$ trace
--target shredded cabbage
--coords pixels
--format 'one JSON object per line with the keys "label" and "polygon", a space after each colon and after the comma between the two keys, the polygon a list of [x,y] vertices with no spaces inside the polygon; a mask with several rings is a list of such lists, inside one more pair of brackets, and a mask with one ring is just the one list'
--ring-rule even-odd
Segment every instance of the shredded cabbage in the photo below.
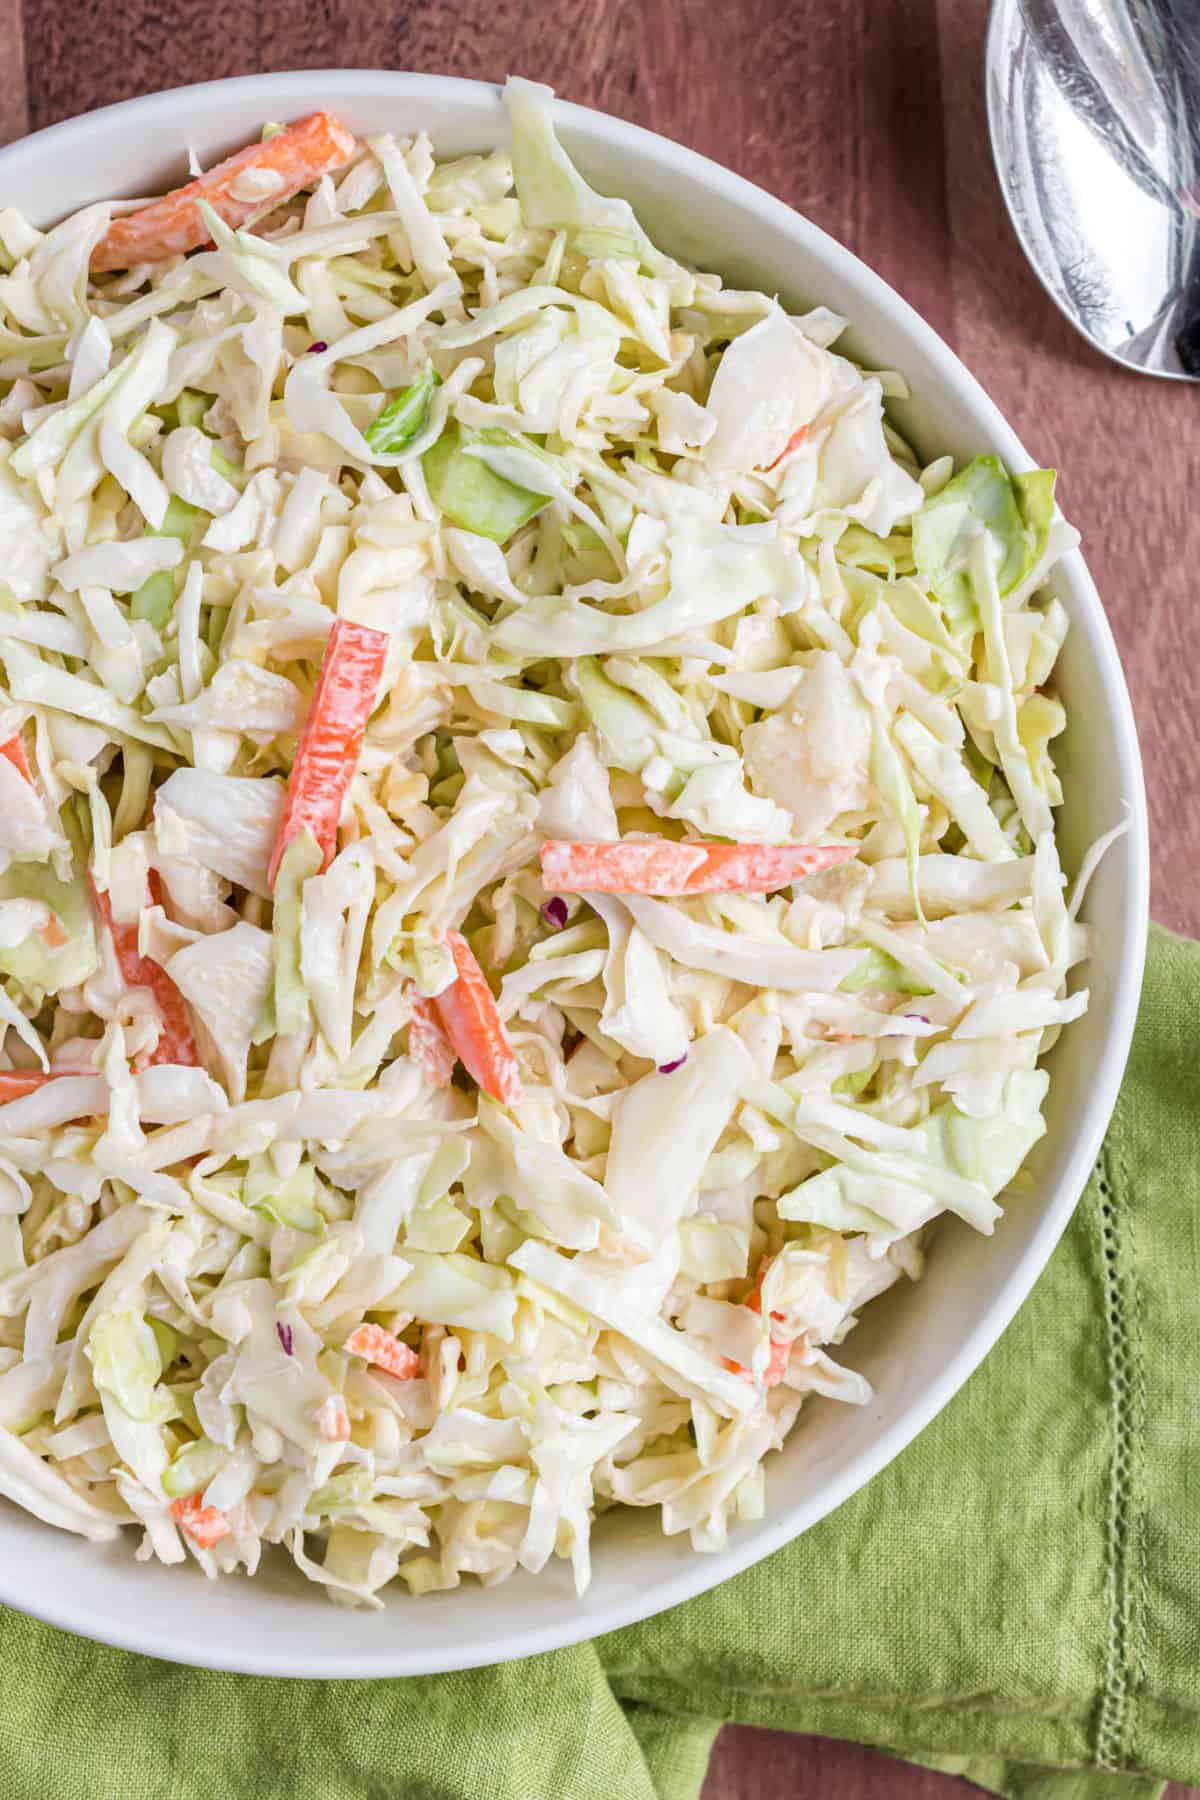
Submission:
{"label": "shredded cabbage", "polygon": [[[398,1580],[419,1594],[565,1559],[585,1586],[593,1515],[613,1503],[651,1507],[704,1551],[762,1511],[763,1469],[811,1391],[860,1405],[870,1388],[833,1356],[864,1303],[920,1267],[931,1224],[948,1211],[988,1234],[1043,1121],[1042,1050],[1087,1004],[1067,983],[1089,940],[1066,910],[1054,838],[1054,743],[1066,717],[1049,684],[1067,620],[1041,584],[1074,535],[1054,510],[1054,473],[921,463],[884,413],[896,385],[832,350],[846,322],[819,306],[802,317],[662,255],[623,200],[594,193],[556,139],[549,89],[511,81],[512,149],[438,162],[425,136],[372,138],[343,171],[236,231],[207,209],[214,248],[88,278],[109,209],[92,208],[43,235],[4,212],[0,386],[0,1492],[48,1523],[101,1541],[136,1526],[146,1554],[226,1574],[277,1545],[340,1603],[373,1605]],[[385,634],[378,684],[356,698],[331,663],[353,633]],[[816,873],[769,882],[798,846],[820,852]],[[675,885],[627,875],[648,844]],[[539,855],[548,843],[576,883],[551,891]],[[680,871],[726,870],[689,891]]]}

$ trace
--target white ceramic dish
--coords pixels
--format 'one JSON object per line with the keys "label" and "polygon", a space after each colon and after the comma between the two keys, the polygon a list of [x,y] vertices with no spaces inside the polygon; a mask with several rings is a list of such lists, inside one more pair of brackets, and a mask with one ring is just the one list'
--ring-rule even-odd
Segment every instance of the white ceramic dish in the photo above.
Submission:
{"label": "white ceramic dish", "polygon": [[[593,1587],[580,1601],[562,1563],[488,1591],[476,1585],[414,1601],[401,1592],[378,1614],[338,1609],[279,1558],[254,1578],[207,1583],[196,1572],[134,1562],[130,1542],[103,1550],[0,1505],[0,1600],[71,1631],[153,1656],[252,1673],[326,1678],[410,1675],[491,1663],[553,1649],[650,1615],[711,1587],[794,1538],[846,1499],[898,1454],[960,1387],[1005,1328],[1037,1278],[1072,1213],[1111,1115],[1135,1022],[1148,914],[1148,845],[1143,781],[1131,706],[1101,602],[1078,554],[1061,565],[1052,582],[1073,620],[1059,675],[1072,724],[1058,745],[1067,803],[1059,826],[1065,865],[1072,870],[1089,842],[1125,818],[1131,829],[1106,857],[1089,895],[1087,917],[1099,929],[1100,952],[1084,972],[1092,1006],[1053,1051],[1048,1133],[1033,1157],[1034,1190],[1016,1199],[992,1240],[950,1220],[942,1224],[924,1282],[899,1287],[871,1307],[846,1347],[846,1360],[871,1378],[876,1399],[862,1410],[812,1401],[783,1452],[768,1462],[768,1507],[762,1522],[738,1528],[724,1554],[697,1556],[683,1539],[663,1539],[656,1514],[613,1512],[597,1527]],[[638,128],[575,106],[560,109],[564,141],[597,188],[629,197],[652,236],[674,255],[720,271],[731,283],[776,291],[795,308],[822,301],[854,320],[851,348],[869,362],[905,372],[915,398],[894,413],[925,453],[995,451],[1017,468],[1031,461],[991,400],[926,323],[854,256],[784,205],[710,161]],[[490,148],[507,136],[497,89],[450,78],[358,70],[254,76],[197,86],[117,105],[45,130],[0,152],[0,204],[15,203],[41,224],[101,197],[156,193],[185,178],[188,145],[207,163],[256,135],[262,121],[331,107],[357,129],[427,130],[442,155]]]}

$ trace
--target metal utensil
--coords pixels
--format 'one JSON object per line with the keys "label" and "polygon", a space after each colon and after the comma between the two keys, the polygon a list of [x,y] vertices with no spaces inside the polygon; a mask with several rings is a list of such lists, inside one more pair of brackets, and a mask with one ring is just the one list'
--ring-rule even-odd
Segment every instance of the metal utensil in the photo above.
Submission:
{"label": "metal utensil", "polygon": [[1200,0],[994,0],[987,41],[987,103],[994,158],[1013,225],[1033,268],[1064,315],[1099,350],[1134,370],[1170,378],[1200,380]]}

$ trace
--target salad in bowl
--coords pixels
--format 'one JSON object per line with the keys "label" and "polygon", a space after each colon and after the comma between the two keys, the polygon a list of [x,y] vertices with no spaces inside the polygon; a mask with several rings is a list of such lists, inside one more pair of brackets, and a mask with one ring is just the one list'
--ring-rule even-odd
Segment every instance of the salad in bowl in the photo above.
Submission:
{"label": "salad in bowl", "polygon": [[271,1544],[342,1603],[497,1581],[563,1557],[586,1587],[592,1519],[611,1505],[646,1507],[704,1551],[762,1512],[769,1464],[811,1394],[862,1405],[871,1389],[837,1352],[869,1300],[920,1273],[932,1222],[950,1212],[986,1235],[1043,1126],[1043,1050],[1088,1004],[1066,977],[1089,949],[1059,868],[1053,742],[1066,720],[1051,683],[1068,619],[1042,585],[1077,536],[1055,511],[1053,472],[917,459],[884,411],[905,383],[837,352],[846,321],[820,305],[801,316],[661,254],[626,203],[591,191],[556,141],[548,89],[509,82],[513,148],[439,161],[425,134],[357,137],[329,113],[282,125],[160,201],[89,205],[46,233],[0,210],[0,1492],[47,1523],[169,1562],[252,1573]]}

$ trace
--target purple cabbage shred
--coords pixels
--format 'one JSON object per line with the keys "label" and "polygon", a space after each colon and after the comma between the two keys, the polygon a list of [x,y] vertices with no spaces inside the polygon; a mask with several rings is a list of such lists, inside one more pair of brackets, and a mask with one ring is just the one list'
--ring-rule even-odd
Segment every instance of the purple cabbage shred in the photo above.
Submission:
{"label": "purple cabbage shred", "polygon": [[276,1330],[283,1352],[290,1357],[293,1353],[293,1327],[277,1321]]}
{"label": "purple cabbage shred", "polygon": [[317,340],[309,345],[306,354],[311,354],[324,353],[328,348],[327,342],[323,340]]}
{"label": "purple cabbage shred", "polygon": [[680,1058],[658,1067],[658,1072],[664,1074],[670,1074],[685,1064],[687,1060],[687,1053],[680,1057]]}
{"label": "purple cabbage shred", "polygon": [[540,908],[541,915],[550,926],[557,930],[563,929],[568,921],[568,908],[565,900],[556,896],[544,903]]}

